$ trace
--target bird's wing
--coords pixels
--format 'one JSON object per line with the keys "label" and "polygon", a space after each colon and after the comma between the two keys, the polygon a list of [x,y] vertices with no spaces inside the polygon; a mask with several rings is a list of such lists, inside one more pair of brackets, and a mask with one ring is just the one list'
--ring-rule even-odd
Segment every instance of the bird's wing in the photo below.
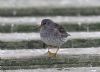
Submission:
{"label": "bird's wing", "polygon": [[69,35],[66,31],[62,26],[63,25],[60,25],[56,23],[55,24],[55,32],[59,33],[61,36],[66,37]]}

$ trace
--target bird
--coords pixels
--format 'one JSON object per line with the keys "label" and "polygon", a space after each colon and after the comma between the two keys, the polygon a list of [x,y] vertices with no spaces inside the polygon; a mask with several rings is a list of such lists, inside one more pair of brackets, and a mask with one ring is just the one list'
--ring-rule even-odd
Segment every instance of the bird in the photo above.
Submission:
{"label": "bird", "polygon": [[[41,22],[40,29],[40,33],[41,41],[43,41],[48,47],[48,57],[56,57],[58,51],[61,46],[68,40],[67,37],[71,35],[70,34],[66,32],[66,31],[62,25],[60,25],[52,20],[50,19],[43,19]],[[49,50],[50,46],[52,48],[57,48],[56,52],[54,53],[50,52]]]}

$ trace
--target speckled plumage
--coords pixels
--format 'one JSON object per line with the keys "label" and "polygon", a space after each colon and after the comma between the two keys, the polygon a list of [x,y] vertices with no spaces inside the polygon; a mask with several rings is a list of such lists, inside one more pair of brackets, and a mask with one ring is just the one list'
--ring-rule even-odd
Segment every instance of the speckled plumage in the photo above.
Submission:
{"label": "speckled plumage", "polygon": [[62,26],[56,23],[49,19],[43,19],[41,23],[40,35],[41,39],[45,44],[53,46],[59,47],[67,41],[67,38],[69,35]]}

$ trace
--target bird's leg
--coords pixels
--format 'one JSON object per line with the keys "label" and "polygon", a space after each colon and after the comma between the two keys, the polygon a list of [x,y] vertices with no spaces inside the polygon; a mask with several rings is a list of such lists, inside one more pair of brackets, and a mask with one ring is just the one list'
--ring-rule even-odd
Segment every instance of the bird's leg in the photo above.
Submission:
{"label": "bird's leg", "polygon": [[[50,52],[48,47],[48,57],[56,57],[56,53],[52,53],[51,50]],[[51,48],[54,46],[47,46]]]}
{"label": "bird's leg", "polygon": [[49,51],[49,49],[51,46],[49,44],[48,49],[48,53],[52,53]]}
{"label": "bird's leg", "polygon": [[55,54],[57,55],[57,51],[58,52],[60,47],[58,47]]}

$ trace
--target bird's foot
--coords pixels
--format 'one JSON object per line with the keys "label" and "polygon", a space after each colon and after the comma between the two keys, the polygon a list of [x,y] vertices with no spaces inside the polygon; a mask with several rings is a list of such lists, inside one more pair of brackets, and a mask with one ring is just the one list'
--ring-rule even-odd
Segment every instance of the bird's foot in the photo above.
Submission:
{"label": "bird's foot", "polygon": [[56,58],[57,57],[57,53],[53,53],[49,51],[48,52],[48,57],[52,58]]}

